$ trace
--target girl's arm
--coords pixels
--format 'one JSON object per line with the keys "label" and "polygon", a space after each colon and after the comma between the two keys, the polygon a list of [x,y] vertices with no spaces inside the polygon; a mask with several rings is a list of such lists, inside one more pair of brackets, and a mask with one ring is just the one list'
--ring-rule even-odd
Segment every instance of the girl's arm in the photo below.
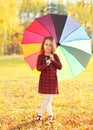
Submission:
{"label": "girl's arm", "polygon": [[55,54],[54,58],[54,62],[53,60],[52,62],[56,68],[60,70],[62,67],[62,65],[57,55],[58,54]]}
{"label": "girl's arm", "polygon": [[40,71],[44,70],[47,66],[45,62],[43,61],[42,63],[42,57],[39,55],[37,59],[37,66],[36,67],[38,71]]}

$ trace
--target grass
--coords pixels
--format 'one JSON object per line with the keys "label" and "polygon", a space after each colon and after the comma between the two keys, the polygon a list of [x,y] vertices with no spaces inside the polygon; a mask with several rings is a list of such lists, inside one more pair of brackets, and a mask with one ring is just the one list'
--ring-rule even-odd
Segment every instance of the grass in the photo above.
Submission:
{"label": "grass", "polygon": [[52,105],[53,103],[53,112],[55,116],[55,120],[51,123],[46,120],[46,119],[48,115],[46,111],[44,115],[43,116],[43,122],[38,123],[35,120],[37,114],[43,101],[43,97],[42,95],[37,93],[37,89],[39,77],[40,76],[35,73],[34,73],[23,59],[23,56],[19,56],[13,55],[12,56],[8,56],[0,57],[0,130],[93,130],[93,57],[91,58],[86,70],[79,75],[75,78],[71,80],[69,80],[63,81],[59,83],[59,88],[60,94],[58,95],[54,95]]}

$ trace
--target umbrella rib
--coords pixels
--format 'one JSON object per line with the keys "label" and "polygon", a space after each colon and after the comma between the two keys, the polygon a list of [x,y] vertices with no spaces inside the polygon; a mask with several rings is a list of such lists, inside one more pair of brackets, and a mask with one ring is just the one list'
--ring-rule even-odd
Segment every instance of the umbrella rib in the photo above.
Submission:
{"label": "umbrella rib", "polygon": [[[76,41],[80,40],[79,39],[75,39],[73,40],[68,41],[64,42],[61,42],[60,45],[63,45],[65,44],[64,43]],[[79,41],[88,40],[86,39],[82,39]],[[62,44],[62,43],[63,43],[63,44]]]}
{"label": "umbrella rib", "polygon": [[92,53],[90,54],[82,50],[81,50],[78,48],[73,47],[64,45],[63,44],[60,46],[65,47],[63,46],[70,48],[76,49],[88,54],[89,55],[90,55],[91,57]]}
{"label": "umbrella rib", "polygon": [[[68,65],[69,67],[68,61],[67,63],[67,59],[64,53],[63,52],[62,50],[62,52],[63,54],[65,58],[67,66]],[[69,69],[72,75],[73,78],[74,76],[71,69]],[[60,50],[59,52],[59,57],[61,57]],[[71,68],[71,67],[70,66],[70,68]],[[60,72],[59,71],[59,73],[60,73]]]}
{"label": "umbrella rib", "polygon": [[26,30],[26,31],[34,33],[44,37],[46,35],[43,35],[34,31]]}
{"label": "umbrella rib", "polygon": [[[50,31],[44,26],[46,25],[44,25],[38,21],[38,19],[36,20],[48,31],[50,35],[52,35]],[[54,24],[53,23],[53,25],[54,25]],[[56,31],[55,30],[55,32],[56,32]]]}
{"label": "umbrella rib", "polygon": [[35,53],[30,55],[26,57],[23,58],[26,58],[32,56],[36,54],[39,54],[41,52],[37,52]]}
{"label": "umbrella rib", "polygon": [[[71,72],[74,78],[74,75],[70,65],[68,59],[66,57],[65,53],[63,52],[66,59],[68,65],[69,65]],[[64,47],[63,48],[67,51]]]}
{"label": "umbrella rib", "polygon": [[[81,27],[81,25],[79,26],[74,30],[65,37],[62,41],[66,39],[68,36],[79,28]],[[60,42],[60,41],[59,40],[59,42]]]}
{"label": "umbrella rib", "polygon": [[[61,44],[60,45],[64,45],[69,42],[69,43],[74,41],[79,41],[79,39],[76,39],[71,41],[61,42]],[[80,39],[80,41],[83,41],[83,40],[89,40],[89,39]],[[62,43],[63,43],[63,44]],[[65,44],[64,43],[65,43]]]}
{"label": "umbrella rib", "polygon": [[[64,47],[65,46],[66,47],[76,49],[87,54],[87,55],[91,56],[93,54],[90,54],[79,49],[73,47],[69,47],[64,45],[64,46],[61,46],[66,50]],[[74,56],[84,68],[85,68],[84,65],[81,64],[79,59],[75,56]],[[71,52],[69,50],[68,52],[71,54]]]}
{"label": "umbrella rib", "polygon": [[[38,34],[38,35],[45,37],[45,35],[38,33],[34,31],[31,31],[29,30],[29,32],[35,33],[35,34]],[[28,31],[28,30],[27,30]],[[49,32],[50,33],[50,32]]]}
{"label": "umbrella rib", "polygon": [[[61,44],[61,46],[69,47],[69,48],[77,49],[88,54],[92,55],[92,48],[90,53],[87,53],[87,52],[79,48],[76,48],[75,46],[68,46],[68,44],[66,44],[66,41],[65,44]],[[89,41],[89,40],[84,40],[82,39],[82,40],[73,40],[73,41],[69,41],[69,43],[72,43],[74,41],[75,42],[75,41],[77,42],[77,41]],[[90,43],[91,44],[91,43]],[[91,46],[91,45],[90,45]]]}

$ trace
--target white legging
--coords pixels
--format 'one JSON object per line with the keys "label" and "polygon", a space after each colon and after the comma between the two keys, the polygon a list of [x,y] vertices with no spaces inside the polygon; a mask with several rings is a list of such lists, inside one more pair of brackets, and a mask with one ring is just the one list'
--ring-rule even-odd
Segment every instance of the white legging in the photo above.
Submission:
{"label": "white legging", "polygon": [[39,116],[43,116],[42,115],[46,108],[47,108],[48,114],[52,116],[53,116],[51,103],[52,101],[52,94],[45,94],[45,96],[44,94],[45,98],[40,110],[38,114]]}

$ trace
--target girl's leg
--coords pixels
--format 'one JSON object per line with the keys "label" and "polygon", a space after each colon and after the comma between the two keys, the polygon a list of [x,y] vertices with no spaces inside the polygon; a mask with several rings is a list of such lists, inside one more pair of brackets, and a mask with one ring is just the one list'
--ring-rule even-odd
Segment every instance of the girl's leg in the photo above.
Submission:
{"label": "girl's leg", "polygon": [[50,102],[47,107],[47,109],[49,116],[53,116],[52,107],[51,102]]}
{"label": "girl's leg", "polygon": [[[39,116],[42,116],[43,113],[45,110],[48,107],[49,114],[52,114],[52,110],[50,110],[51,109],[51,105],[50,105],[51,104],[51,100],[52,100],[52,94],[45,94],[44,96],[45,96],[45,99],[43,103],[42,106],[38,114]],[[50,104],[49,104],[50,103]],[[49,105],[49,106],[48,105]]]}

